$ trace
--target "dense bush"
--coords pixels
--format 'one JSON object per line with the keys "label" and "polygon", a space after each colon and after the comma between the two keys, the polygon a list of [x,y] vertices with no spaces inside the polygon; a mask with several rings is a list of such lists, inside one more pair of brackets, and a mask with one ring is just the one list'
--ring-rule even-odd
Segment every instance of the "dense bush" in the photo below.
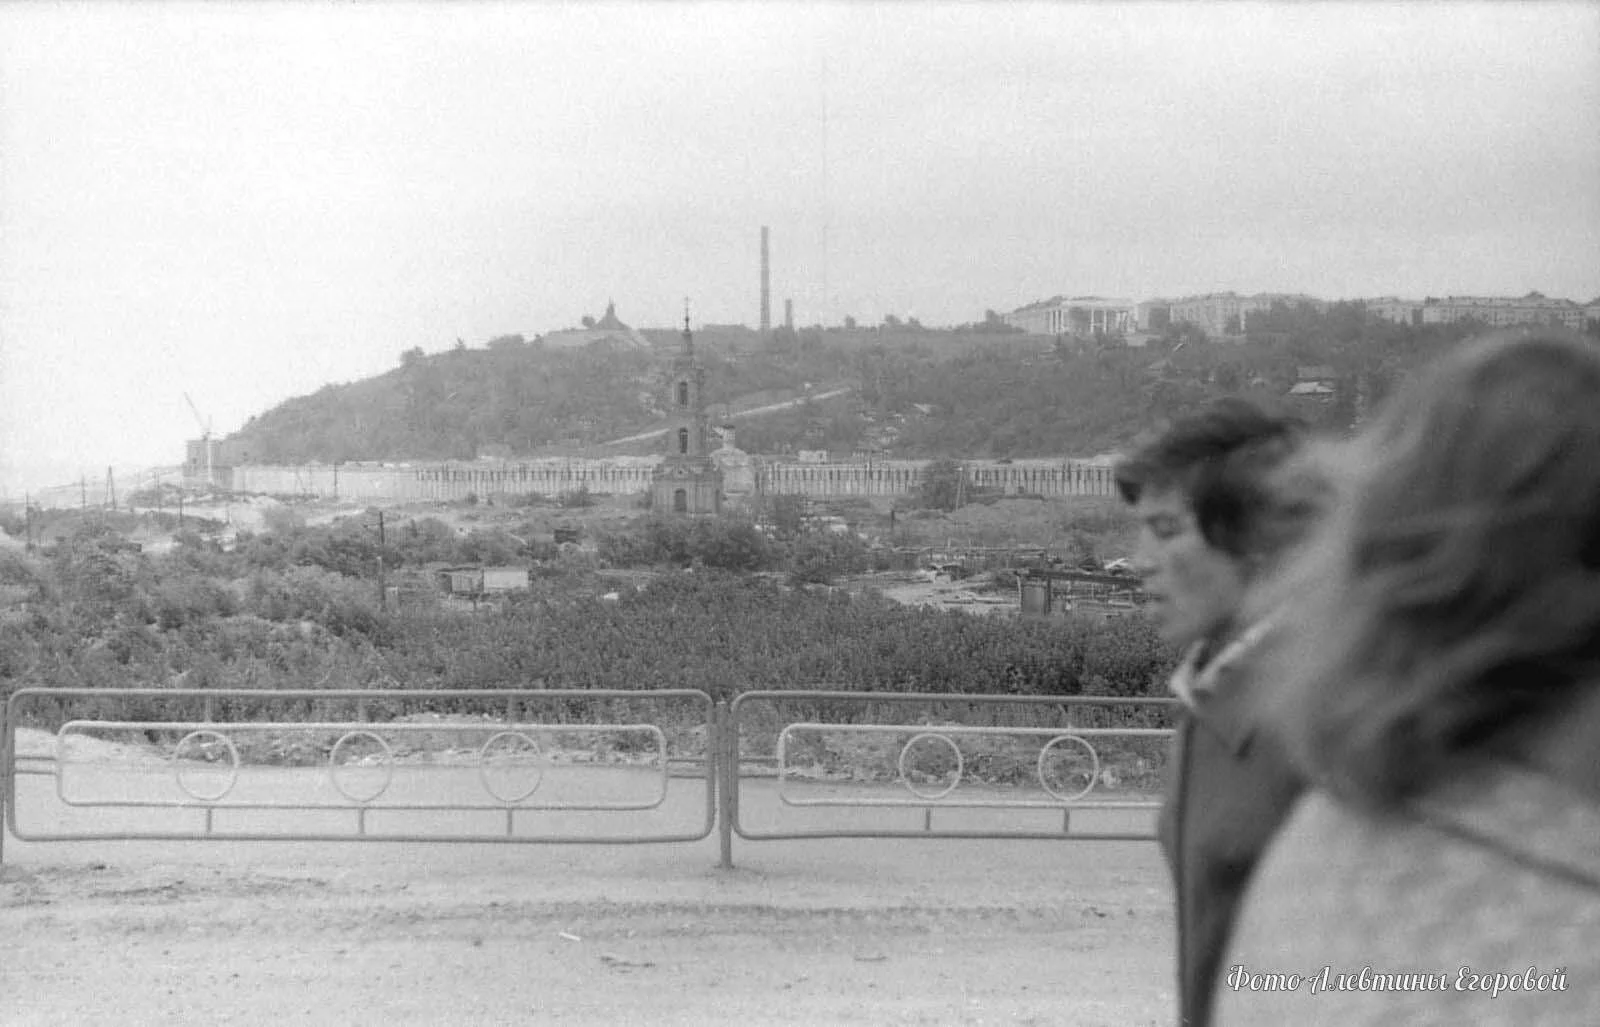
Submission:
{"label": "dense bush", "polygon": [[[608,603],[572,580],[543,581],[532,595],[487,612],[459,613],[428,606],[384,609],[372,584],[317,566],[257,567],[238,555],[181,547],[165,557],[113,551],[91,539],[60,547],[48,557],[7,554],[0,566],[0,686],[6,692],[29,685],[299,687],[515,688],[702,689],[723,697],[745,690],[826,686],[846,689],[1039,695],[1145,695],[1171,666],[1172,657],[1141,619],[1034,621],[913,609],[879,598],[785,587],[769,577],[718,571],[706,561],[692,571],[667,574]],[[712,522],[699,522],[709,538],[753,539]],[[723,539],[735,563],[745,559],[733,542]]]}
{"label": "dense bush", "polygon": [[867,571],[873,568],[872,554],[866,544],[853,534],[829,532],[808,532],[802,534],[789,544],[789,566],[790,580],[797,584],[817,583],[822,584],[830,583],[836,576]]}
{"label": "dense bush", "polygon": [[596,542],[599,557],[614,567],[646,567],[663,565],[681,567],[698,565],[730,571],[754,571],[772,568],[783,555],[751,523],[732,517],[708,518],[686,518],[655,514],[638,519],[623,529],[601,533]]}
{"label": "dense bush", "polygon": [[[284,570],[295,566],[319,568],[352,578],[376,579],[380,557],[386,570],[424,566],[431,563],[479,563],[491,565],[512,564],[536,557],[538,547],[501,530],[479,530],[460,535],[445,522],[430,517],[390,523],[380,540],[374,516],[346,518],[331,525],[308,526],[293,514],[268,519],[269,530],[258,533],[238,531],[233,560],[212,561],[215,574],[236,574],[259,569]],[[200,551],[208,549],[196,536],[190,549]],[[208,550],[217,555],[221,551],[211,545]]]}

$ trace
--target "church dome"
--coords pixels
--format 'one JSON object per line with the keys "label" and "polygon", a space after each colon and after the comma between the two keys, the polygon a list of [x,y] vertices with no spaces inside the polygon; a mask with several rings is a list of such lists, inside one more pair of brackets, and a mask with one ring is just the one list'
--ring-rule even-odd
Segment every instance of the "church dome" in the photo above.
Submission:
{"label": "church dome", "polygon": [[609,301],[604,316],[594,325],[595,329],[600,330],[627,331],[630,327],[620,321],[615,312],[614,302]]}

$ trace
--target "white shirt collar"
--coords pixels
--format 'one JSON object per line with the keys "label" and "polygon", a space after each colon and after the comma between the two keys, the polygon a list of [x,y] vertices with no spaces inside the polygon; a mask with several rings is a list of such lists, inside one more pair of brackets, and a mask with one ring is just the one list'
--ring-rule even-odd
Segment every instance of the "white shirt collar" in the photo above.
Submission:
{"label": "white shirt collar", "polygon": [[1188,706],[1193,707],[1197,697],[1213,690],[1220,675],[1258,645],[1271,628],[1270,619],[1264,619],[1255,623],[1237,635],[1201,667],[1200,661],[1208,645],[1208,639],[1191,644],[1170,680],[1170,690]]}

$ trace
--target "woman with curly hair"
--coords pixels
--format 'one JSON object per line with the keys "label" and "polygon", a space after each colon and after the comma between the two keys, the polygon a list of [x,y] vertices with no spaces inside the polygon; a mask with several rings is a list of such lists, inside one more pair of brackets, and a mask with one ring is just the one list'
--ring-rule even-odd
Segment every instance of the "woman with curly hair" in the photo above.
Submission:
{"label": "woman with curly hair", "polygon": [[1438,361],[1393,398],[1377,421],[1330,460],[1342,494],[1315,537],[1264,598],[1286,627],[1275,650],[1261,657],[1278,683],[1268,712],[1312,787],[1268,850],[1244,902],[1217,988],[1216,1024],[1600,1023],[1600,346],[1580,336],[1543,332],[1478,340]]}

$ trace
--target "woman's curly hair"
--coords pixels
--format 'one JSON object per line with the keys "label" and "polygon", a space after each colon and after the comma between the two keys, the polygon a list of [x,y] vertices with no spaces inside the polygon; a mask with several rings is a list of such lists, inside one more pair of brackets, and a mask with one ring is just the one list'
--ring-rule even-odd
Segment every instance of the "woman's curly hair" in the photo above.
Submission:
{"label": "woman's curly hair", "polygon": [[1469,343],[1425,369],[1392,398],[1374,423],[1349,444],[1308,455],[1339,487],[1333,510],[1277,581],[1259,591],[1256,602],[1279,613],[1283,630],[1265,671],[1280,676],[1277,718],[1308,775],[1345,797],[1377,809],[1392,809],[1491,749],[1509,756],[1600,686],[1600,346],[1580,336],[1555,331],[1494,336]]}

